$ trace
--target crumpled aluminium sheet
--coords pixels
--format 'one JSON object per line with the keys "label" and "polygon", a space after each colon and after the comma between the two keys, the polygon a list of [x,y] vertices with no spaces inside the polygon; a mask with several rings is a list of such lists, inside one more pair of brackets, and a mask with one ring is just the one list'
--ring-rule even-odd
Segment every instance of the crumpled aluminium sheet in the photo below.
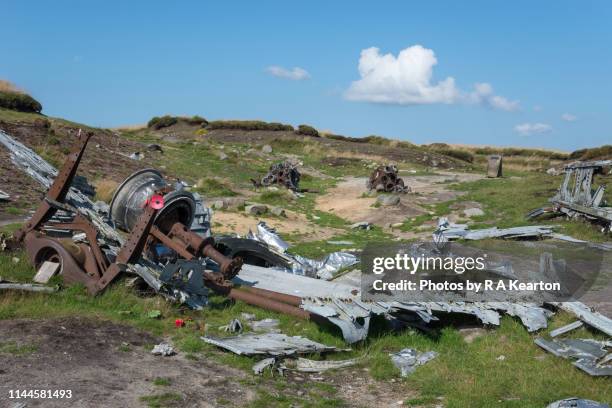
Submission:
{"label": "crumpled aluminium sheet", "polygon": [[300,354],[305,354],[334,351],[339,351],[336,347],[325,345],[300,336],[290,336],[280,333],[269,333],[261,334],[249,333],[225,338],[209,337],[205,336],[201,338],[204,342],[215,345],[239,355],[253,356],[256,355],[279,356],[290,356]]}
{"label": "crumpled aluminium sheet", "polygon": [[545,408],[610,408],[610,405],[604,403],[600,403],[595,401],[583,399],[573,397],[553,402]]}
{"label": "crumpled aluminium sheet", "polygon": [[389,354],[393,363],[401,372],[401,376],[405,377],[413,373],[417,367],[424,364],[438,356],[438,353],[431,351],[421,353],[414,349],[406,348],[398,352]]}
{"label": "crumpled aluminium sheet", "polygon": [[536,338],[535,344],[558,357],[577,360],[572,364],[592,376],[612,376],[612,346],[612,342],[608,341],[600,341],[592,339],[558,339],[548,340],[541,338]]}
{"label": "crumpled aluminium sheet", "polygon": [[433,234],[433,238],[435,242],[459,239],[473,240],[477,240],[489,238],[502,238],[509,239],[535,237],[550,236],[553,232],[553,228],[549,226],[525,226],[501,229],[496,227],[477,230],[469,230],[467,224],[453,224],[447,218],[443,217],[438,220],[438,228]]}
{"label": "crumpled aluminium sheet", "polygon": [[580,302],[557,302],[551,304],[573,314],[581,320],[591,326],[605,333],[609,336],[612,336],[612,319],[592,310],[586,305]]}
{"label": "crumpled aluminium sheet", "polygon": [[455,302],[362,302],[360,294],[360,287],[347,281],[328,281],[290,274],[271,268],[264,268],[245,264],[239,275],[234,279],[235,283],[301,297],[302,301],[301,308],[322,317],[341,329],[345,342],[351,344],[367,338],[371,318],[376,315],[385,315],[389,320],[410,325],[428,324],[440,320],[435,314],[454,313],[476,316],[483,324],[499,326],[502,312],[521,318],[528,331],[533,332],[547,327],[547,318],[551,316],[552,312],[536,304],[499,302],[479,303]]}
{"label": "crumpled aluminium sheet", "polygon": [[270,249],[278,252],[291,259],[292,267],[291,273],[328,280],[332,279],[335,274],[340,270],[358,263],[359,259],[355,255],[345,252],[334,252],[327,255],[324,259],[319,261],[286,252],[290,245],[281,238],[274,229],[269,227],[265,222],[258,222],[256,233],[249,232],[245,238],[256,240],[267,244]]}

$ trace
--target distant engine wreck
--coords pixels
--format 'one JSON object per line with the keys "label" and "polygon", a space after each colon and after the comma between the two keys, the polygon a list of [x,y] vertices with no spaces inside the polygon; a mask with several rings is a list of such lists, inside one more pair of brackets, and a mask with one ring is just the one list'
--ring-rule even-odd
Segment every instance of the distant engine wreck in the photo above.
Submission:
{"label": "distant engine wreck", "polygon": [[393,165],[378,166],[371,174],[367,182],[367,188],[371,191],[395,193],[406,193],[410,192],[410,187],[405,185],[403,179],[399,177],[397,167]]}

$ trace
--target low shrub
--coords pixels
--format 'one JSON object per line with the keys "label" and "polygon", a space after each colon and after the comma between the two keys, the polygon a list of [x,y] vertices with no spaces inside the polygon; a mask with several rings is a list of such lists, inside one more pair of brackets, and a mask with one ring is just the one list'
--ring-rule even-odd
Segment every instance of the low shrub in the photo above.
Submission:
{"label": "low shrub", "polygon": [[250,120],[220,120],[208,122],[207,129],[232,129],[252,131],[256,130],[275,131],[292,131],[294,130],[293,126],[285,124],[273,122],[269,122]]}
{"label": "low shrub", "polygon": [[187,123],[191,125],[195,125],[203,127],[207,126],[209,122],[204,118],[200,116],[196,115],[194,115],[194,116],[186,118],[179,118],[179,120],[183,120],[187,122]]}
{"label": "low shrub", "polygon": [[433,149],[435,152],[440,154],[454,158],[471,163],[474,161],[474,155],[468,151],[456,149],[448,148],[436,148],[438,149]]}
{"label": "low shrub", "polygon": [[166,115],[159,117],[154,117],[148,122],[147,126],[150,128],[157,130],[174,125],[178,122],[178,118],[174,116]]}
{"label": "low shrub", "polygon": [[612,145],[605,145],[598,147],[594,148],[590,148],[580,149],[573,152],[569,155],[569,159],[574,160],[590,160],[597,159],[612,158]]}
{"label": "low shrub", "polygon": [[39,113],[42,111],[42,105],[36,100],[29,95],[24,93],[7,91],[0,91],[0,108],[3,108],[20,112]]}
{"label": "low shrub", "polygon": [[303,125],[299,125],[297,130],[296,133],[302,135],[310,136],[315,137],[320,137],[320,135],[318,131],[313,127],[308,125],[302,124]]}
{"label": "low shrub", "polygon": [[478,155],[488,155],[499,154],[506,157],[515,156],[532,156],[550,159],[553,160],[566,160],[569,156],[565,153],[538,149],[516,148],[505,148],[483,147],[473,149],[474,153]]}

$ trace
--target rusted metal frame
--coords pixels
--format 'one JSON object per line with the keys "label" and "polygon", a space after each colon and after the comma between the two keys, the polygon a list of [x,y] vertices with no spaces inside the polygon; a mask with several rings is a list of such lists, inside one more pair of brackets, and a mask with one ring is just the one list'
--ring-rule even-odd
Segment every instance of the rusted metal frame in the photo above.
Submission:
{"label": "rusted metal frame", "polygon": [[154,222],[157,211],[148,204],[138,220],[127,240],[120,250],[114,263],[109,266],[96,284],[96,292],[103,290],[118,274],[126,270],[127,264],[134,263],[141,255]]}
{"label": "rusted metal frame", "polygon": [[[78,135],[79,142],[75,144],[74,148],[69,154],[62,168],[47,192],[46,197],[57,202],[63,202],[68,192],[79,165],[88,142],[93,133],[89,132],[83,133],[80,129]],[[54,215],[57,210],[48,201],[43,201],[37,210],[24,227],[17,231],[14,235],[17,240],[22,241],[28,232],[38,228],[42,224],[47,221]]]}
{"label": "rusted metal frame", "polygon": [[187,260],[191,260],[195,256],[182,245],[172,239],[165,234],[154,225],[151,229],[150,234],[159,241],[166,246],[174,251],[183,258]]}
{"label": "rusted metal frame", "polygon": [[102,272],[108,268],[108,263],[97,242],[97,232],[95,228],[87,218],[77,213],[72,223],[58,223],[53,225],[53,228],[62,230],[79,231],[84,232],[89,243],[89,246],[93,254],[98,270],[98,277],[102,276]]}
{"label": "rusted metal frame", "polygon": [[184,243],[186,248],[193,248],[193,255],[201,255],[211,259],[217,263],[222,273],[226,279],[230,279],[237,275],[243,263],[241,258],[230,259],[222,254],[214,248],[214,240],[212,237],[204,238],[191,231],[184,225],[180,223],[175,223],[168,234],[171,239],[177,239]]}

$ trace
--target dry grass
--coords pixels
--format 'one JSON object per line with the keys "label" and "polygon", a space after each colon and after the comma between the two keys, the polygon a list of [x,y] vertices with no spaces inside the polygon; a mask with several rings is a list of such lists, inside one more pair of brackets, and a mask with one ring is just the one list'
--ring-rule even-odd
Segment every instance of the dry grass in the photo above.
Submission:
{"label": "dry grass", "polygon": [[116,181],[108,179],[100,179],[94,183],[96,190],[96,199],[109,203],[110,203],[113,195],[119,184]]}
{"label": "dry grass", "polygon": [[0,92],[25,93],[24,92],[24,91],[9,81],[5,80],[0,80]]}

